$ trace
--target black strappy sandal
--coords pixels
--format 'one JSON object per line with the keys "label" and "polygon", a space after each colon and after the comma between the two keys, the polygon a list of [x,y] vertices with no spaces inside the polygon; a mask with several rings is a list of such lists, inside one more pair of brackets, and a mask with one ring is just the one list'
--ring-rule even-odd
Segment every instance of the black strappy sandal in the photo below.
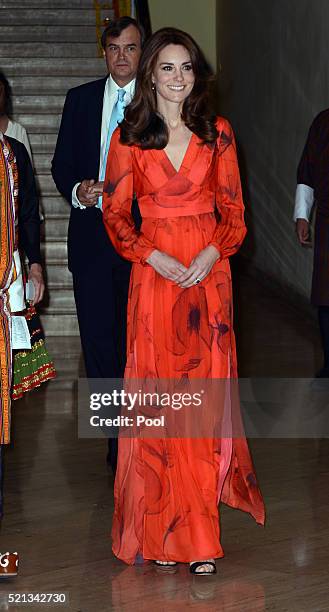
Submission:
{"label": "black strappy sandal", "polygon": [[[197,561],[190,564],[190,573],[194,575],[201,576],[209,576],[213,575],[217,573],[217,570],[215,561],[211,561],[208,560],[204,561]],[[205,565],[210,565],[211,567],[211,571],[202,571],[198,572],[197,569],[202,566],[204,566]]]}

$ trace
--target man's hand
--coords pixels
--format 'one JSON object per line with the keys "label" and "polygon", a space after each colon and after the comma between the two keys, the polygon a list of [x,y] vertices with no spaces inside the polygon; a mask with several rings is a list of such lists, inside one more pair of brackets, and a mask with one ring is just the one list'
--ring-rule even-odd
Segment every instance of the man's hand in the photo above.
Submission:
{"label": "man's hand", "polygon": [[[85,179],[80,184],[77,189],[77,196],[80,203],[86,206],[94,206],[97,204],[98,198],[101,192],[99,192],[99,188],[95,190],[95,181],[92,179],[89,180]],[[100,185],[97,182],[96,185]]]}
{"label": "man's hand", "polygon": [[33,263],[30,268],[28,278],[28,280],[31,280],[33,284],[35,292],[34,298],[31,304],[35,305],[42,300],[44,293],[45,287],[41,265],[37,263]]}
{"label": "man's hand", "polygon": [[188,270],[184,265],[175,258],[160,251],[154,250],[151,254],[146,260],[155,270],[159,274],[166,279],[172,281],[177,282],[178,277]]}
{"label": "man's hand", "polygon": [[180,287],[185,288],[191,287],[192,285],[197,284],[196,281],[198,278],[201,281],[206,277],[211,270],[215,262],[219,259],[220,255],[217,249],[212,244],[201,251],[192,261],[189,268],[177,279],[177,283]]}
{"label": "man's hand", "polygon": [[104,181],[99,181],[95,183],[94,183],[91,189],[92,189],[92,192],[99,194],[97,195],[102,195],[103,191],[104,183]]}
{"label": "man's hand", "polygon": [[310,247],[312,245],[311,238],[310,229],[310,225],[308,221],[304,219],[300,218],[299,217],[296,221],[296,232],[299,242],[302,246]]}

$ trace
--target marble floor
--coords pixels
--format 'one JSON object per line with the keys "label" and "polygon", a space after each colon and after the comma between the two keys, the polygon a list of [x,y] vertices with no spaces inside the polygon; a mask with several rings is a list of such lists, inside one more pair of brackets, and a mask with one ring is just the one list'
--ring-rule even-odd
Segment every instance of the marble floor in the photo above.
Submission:
{"label": "marble floor", "polygon": [[[113,481],[105,465],[106,444],[104,440],[77,439],[77,377],[82,368],[79,343],[77,338],[50,338],[47,343],[58,368],[58,378],[13,405],[12,445],[6,450],[5,515],[0,532],[0,551],[19,551],[21,561],[19,575],[15,580],[0,581],[0,610],[20,610],[24,608],[7,605],[8,592],[65,592],[69,603],[58,607],[76,612],[131,611],[173,612],[190,609],[205,612],[322,612],[329,610],[329,439],[252,439],[250,443],[267,509],[266,528],[259,527],[247,514],[221,506],[221,529],[225,558],[218,561],[218,574],[211,578],[192,578],[184,564],[169,574],[150,565],[127,567],[112,556],[109,536],[112,508]],[[311,377],[321,360],[316,322],[250,277],[240,274],[237,279],[236,322],[241,376]],[[46,606],[34,605],[25,609],[42,610]]]}

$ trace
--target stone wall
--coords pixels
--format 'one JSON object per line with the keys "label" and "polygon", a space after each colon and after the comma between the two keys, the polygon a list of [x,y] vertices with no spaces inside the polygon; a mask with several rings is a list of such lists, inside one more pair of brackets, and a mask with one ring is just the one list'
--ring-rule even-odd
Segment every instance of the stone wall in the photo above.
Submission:
{"label": "stone wall", "polygon": [[329,16],[329,4],[327,0],[273,0],[219,0],[217,14],[218,64],[221,68],[219,80],[219,109],[232,121],[239,143],[246,201],[248,212],[249,236],[244,248],[244,254],[259,268],[278,282],[305,297],[309,295],[312,265],[312,252],[300,248],[296,242],[292,220],[295,186],[296,167],[313,117],[321,110],[329,106],[329,59],[327,39]]}

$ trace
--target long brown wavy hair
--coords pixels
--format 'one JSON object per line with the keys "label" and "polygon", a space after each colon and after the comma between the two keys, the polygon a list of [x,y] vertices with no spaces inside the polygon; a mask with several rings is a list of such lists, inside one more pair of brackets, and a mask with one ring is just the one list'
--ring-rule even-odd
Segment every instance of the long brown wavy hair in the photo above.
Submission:
{"label": "long brown wavy hair", "polygon": [[120,126],[121,134],[120,139],[123,144],[139,146],[143,149],[162,149],[168,144],[169,134],[168,129],[162,116],[157,110],[156,93],[152,88],[152,76],[160,51],[171,44],[184,46],[189,53],[195,78],[195,82],[191,92],[184,102],[182,109],[182,119],[187,127],[199,137],[203,143],[214,143],[219,135],[216,126],[216,118],[209,105],[209,91],[210,83],[213,79],[213,74],[200,48],[190,35],[176,28],[166,27],[155,32],[146,43],[141,56],[136,78],[136,84],[135,95],[131,103],[126,107],[124,119]]}

